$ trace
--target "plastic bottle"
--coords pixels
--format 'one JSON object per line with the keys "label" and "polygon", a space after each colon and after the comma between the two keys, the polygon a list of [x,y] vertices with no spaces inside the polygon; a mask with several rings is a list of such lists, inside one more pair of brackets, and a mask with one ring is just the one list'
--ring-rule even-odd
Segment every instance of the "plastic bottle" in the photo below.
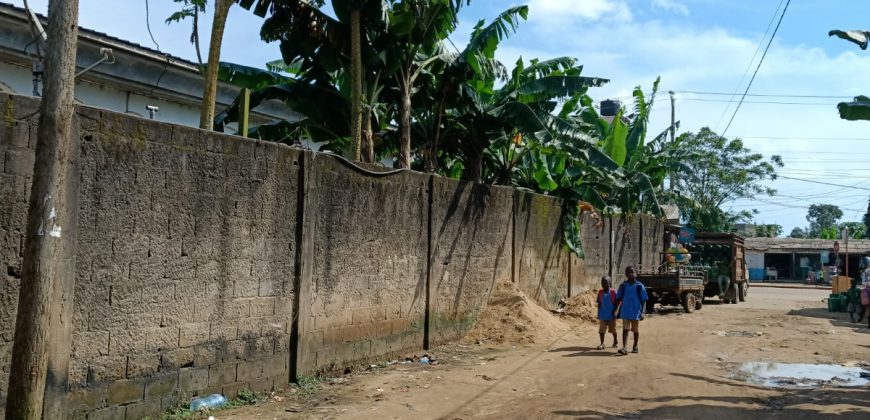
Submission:
{"label": "plastic bottle", "polygon": [[198,411],[204,409],[215,409],[221,407],[227,403],[227,399],[223,395],[217,394],[213,394],[208,396],[196,398],[191,401],[190,406],[191,411]]}

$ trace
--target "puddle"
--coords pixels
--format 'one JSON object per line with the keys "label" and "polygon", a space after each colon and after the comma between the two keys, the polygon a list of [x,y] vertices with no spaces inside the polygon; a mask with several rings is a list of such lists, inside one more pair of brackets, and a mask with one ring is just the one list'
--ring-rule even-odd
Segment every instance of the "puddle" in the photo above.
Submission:
{"label": "puddle", "polygon": [[839,365],[813,364],[795,364],[768,362],[753,362],[739,365],[734,375],[735,379],[767,387],[782,388],[813,388],[822,386],[849,387],[860,387],[870,385],[870,370],[860,367],[848,367]]}

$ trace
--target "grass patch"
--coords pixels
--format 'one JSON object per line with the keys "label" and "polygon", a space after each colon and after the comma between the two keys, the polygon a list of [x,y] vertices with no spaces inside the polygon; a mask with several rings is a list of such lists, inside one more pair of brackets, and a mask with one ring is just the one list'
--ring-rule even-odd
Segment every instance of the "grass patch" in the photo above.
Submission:
{"label": "grass patch", "polygon": [[[209,414],[235,408],[256,404],[259,398],[257,393],[249,389],[244,388],[238,391],[236,398],[229,400],[220,408],[208,410]],[[193,411],[188,408],[191,398],[185,398],[167,411],[160,415],[159,420],[185,420],[198,418],[198,412]],[[151,420],[151,417],[146,417],[145,420]]]}
{"label": "grass patch", "polygon": [[323,378],[319,376],[300,376],[295,384],[304,395],[309,395],[314,393],[320,390],[323,382]]}

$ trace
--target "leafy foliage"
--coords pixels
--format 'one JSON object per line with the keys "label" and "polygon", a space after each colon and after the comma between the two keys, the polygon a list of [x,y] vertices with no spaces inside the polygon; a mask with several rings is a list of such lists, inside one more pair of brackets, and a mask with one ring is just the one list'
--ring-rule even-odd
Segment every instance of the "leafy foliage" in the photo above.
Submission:
{"label": "leafy foliage", "polygon": [[817,237],[823,230],[832,229],[836,230],[838,220],[843,217],[843,213],[839,206],[827,204],[814,204],[809,207],[806,218],[810,225],[810,236]]}
{"label": "leafy foliage", "polygon": [[795,227],[791,232],[788,237],[791,238],[797,238],[801,239],[808,238],[809,236],[806,230],[803,229],[799,227]]}
{"label": "leafy foliage", "polygon": [[[861,95],[854,98],[853,102],[842,102],[838,104],[838,110],[842,119],[854,121],[857,120],[870,120],[870,97]],[[830,30],[828,36],[836,36],[840,38],[854,43],[859,46],[862,50],[866,50],[870,41],[870,31],[860,30],[851,30],[847,31],[837,30]]]}
{"label": "leafy foliage", "polygon": [[867,228],[865,224],[861,222],[844,222],[839,225],[839,230],[846,230],[848,233],[850,239],[867,239]]}
{"label": "leafy foliage", "polygon": [[773,196],[776,191],[763,185],[762,181],[776,179],[776,168],[783,166],[780,156],[774,155],[767,162],[762,154],[754,153],[739,139],[730,140],[720,136],[708,128],[703,128],[697,133],[686,133],[680,136],[680,143],[686,154],[677,184],[681,195],[677,199],[680,205],[683,217],[689,225],[699,231],[712,232],[731,232],[735,223],[751,220],[754,211],[726,211],[721,208],[724,203],[742,198],[751,198],[761,195]]}
{"label": "leafy foliage", "polygon": [[[779,236],[783,234],[783,229],[781,225],[775,224],[754,224],[755,232],[755,237],[761,237],[774,238]],[[791,232],[794,233],[794,230]]]}

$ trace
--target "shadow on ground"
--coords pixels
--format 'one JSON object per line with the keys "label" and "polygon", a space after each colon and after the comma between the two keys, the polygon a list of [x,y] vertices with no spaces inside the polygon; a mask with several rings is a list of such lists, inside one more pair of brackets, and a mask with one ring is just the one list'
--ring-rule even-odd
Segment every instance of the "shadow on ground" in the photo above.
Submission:
{"label": "shadow on ground", "polygon": [[855,332],[867,334],[870,333],[870,329],[866,323],[854,323],[850,321],[848,313],[830,312],[823,308],[803,308],[799,309],[794,309],[788,312],[787,315],[829,320],[832,326],[847,328],[851,329]]}

